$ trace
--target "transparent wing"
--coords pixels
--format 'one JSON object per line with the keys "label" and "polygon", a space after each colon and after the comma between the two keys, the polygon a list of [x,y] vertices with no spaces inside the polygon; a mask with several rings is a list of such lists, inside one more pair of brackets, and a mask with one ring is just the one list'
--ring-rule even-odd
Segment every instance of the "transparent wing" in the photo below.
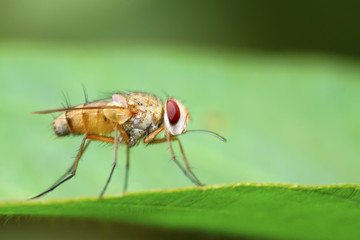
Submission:
{"label": "transparent wing", "polygon": [[46,114],[59,112],[72,111],[87,110],[102,109],[106,109],[123,110],[129,110],[123,107],[115,106],[86,106],[86,105],[82,107],[63,108],[61,108],[48,110],[38,111],[32,112],[32,114]]}

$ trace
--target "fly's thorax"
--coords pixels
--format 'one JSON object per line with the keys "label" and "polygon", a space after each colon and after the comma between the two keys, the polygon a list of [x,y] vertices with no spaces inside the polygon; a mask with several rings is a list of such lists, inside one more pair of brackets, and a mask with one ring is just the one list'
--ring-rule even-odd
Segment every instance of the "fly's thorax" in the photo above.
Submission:
{"label": "fly's thorax", "polygon": [[132,93],[127,96],[127,103],[129,108],[135,113],[127,122],[122,125],[129,136],[131,144],[132,145],[136,144],[141,138],[147,135],[157,129],[162,122],[163,108],[161,100],[154,96],[144,93]]}
{"label": "fly's thorax", "polygon": [[128,100],[127,102],[130,108],[132,108],[135,113],[133,117],[130,120],[133,124],[135,128],[143,129],[144,130],[154,125],[156,126],[161,122],[162,118],[163,109],[161,100],[156,97],[155,96],[143,93],[132,93],[128,95]]}

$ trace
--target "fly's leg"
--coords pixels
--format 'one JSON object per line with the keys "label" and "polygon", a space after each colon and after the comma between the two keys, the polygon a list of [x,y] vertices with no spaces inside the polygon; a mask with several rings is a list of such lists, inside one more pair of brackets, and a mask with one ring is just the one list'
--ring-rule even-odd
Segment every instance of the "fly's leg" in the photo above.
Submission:
{"label": "fly's leg", "polygon": [[[86,145],[84,148],[85,142],[88,138],[88,135],[86,135],[83,139],[79,150],[76,158],[73,165],[72,166],[62,177],[61,179],[60,179],[53,185],[47,190],[31,198],[30,200],[38,198],[57,188],[59,186],[70,179],[75,175],[79,161],[86,148]],[[70,175],[66,177],[69,173]]]}
{"label": "fly's leg", "polygon": [[[36,196],[30,199],[30,200],[38,198],[53,190],[59,186],[63,183],[70,179],[75,175],[78,164],[81,157],[84,152],[88,146],[90,142],[91,141],[89,141],[85,144],[86,139],[87,140],[93,140],[111,143],[113,144],[114,143],[114,139],[107,137],[95,135],[86,135],[83,139],[79,151],[75,160],[73,164],[69,170],[54,184],[47,190]],[[67,177],[65,177],[69,174],[71,174]]]}
{"label": "fly's leg", "polygon": [[[151,139],[146,139],[148,144],[154,144],[167,142],[169,147],[172,159],[183,172],[193,183],[199,186],[203,185],[192,171],[189,164],[187,159],[183,148],[181,142],[179,138],[170,136],[171,135],[166,134],[166,138],[157,139],[153,139],[157,136],[156,135]],[[178,162],[175,156],[173,148],[171,144],[171,141],[178,141],[179,145],[182,155],[186,168],[186,169]]]}
{"label": "fly's leg", "polygon": [[144,139],[144,143],[146,144],[153,143],[156,136],[160,133],[165,130],[165,126],[162,126],[160,127],[151,133]]}
{"label": "fly's leg", "polygon": [[127,146],[126,153],[126,162],[125,177],[123,191],[123,195],[127,190],[128,185],[128,181],[129,165],[129,158],[130,148],[131,147]]}
{"label": "fly's leg", "polygon": [[115,125],[114,136],[114,159],[113,166],[111,170],[110,174],[106,183],[99,197],[102,198],[106,190],[111,179],[115,168],[117,164],[117,158],[118,140],[118,124]]}
{"label": "fly's leg", "polygon": [[[56,185],[58,183],[62,180],[73,171],[75,165],[75,161],[68,170],[55,182],[52,186]],[[82,153],[84,153],[91,141],[90,142],[90,138],[89,141],[88,140],[82,150]]]}
{"label": "fly's leg", "polygon": [[124,140],[126,145],[127,145],[126,154],[126,158],[125,175],[123,191],[123,195],[127,190],[128,185],[129,169],[129,162],[130,144],[130,139],[128,135],[125,130],[124,130],[122,126],[120,126],[119,129],[120,134]]}
{"label": "fly's leg", "polygon": [[202,185],[203,185],[192,171],[191,169],[185,153],[181,142],[179,138],[177,137],[171,137],[171,141],[178,141],[180,150],[185,164],[187,170],[196,181],[197,182],[196,184],[201,186]]}
{"label": "fly's leg", "polygon": [[[172,158],[175,162],[183,171],[186,176],[195,184],[199,186],[201,186],[203,185],[194,174],[191,170],[187,160],[180,141],[177,137],[172,137],[167,134],[166,135],[166,140],[168,143],[169,148],[171,153]],[[175,141],[176,140],[179,142],[181,151],[182,152],[184,163],[185,161],[186,169],[189,171],[185,171],[184,169],[176,159],[175,156],[174,151],[171,144],[171,141]]]}
{"label": "fly's leg", "polygon": [[106,137],[101,136],[101,137],[114,144],[114,159],[113,166],[108,179],[100,195],[100,198],[102,198],[109,184],[116,166],[117,164],[117,157],[118,143],[119,145],[118,138],[118,131],[124,140],[127,146],[126,166],[125,179],[124,188],[124,192],[126,191],[128,182],[129,159],[129,147],[130,149],[129,142],[129,137],[126,132],[121,125],[117,124],[116,124],[115,128],[115,132],[114,139],[110,139]]}

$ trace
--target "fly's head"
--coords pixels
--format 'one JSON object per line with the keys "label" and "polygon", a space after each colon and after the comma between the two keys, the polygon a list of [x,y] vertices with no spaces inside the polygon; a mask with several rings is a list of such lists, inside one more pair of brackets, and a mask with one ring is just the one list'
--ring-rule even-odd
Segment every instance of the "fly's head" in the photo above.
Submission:
{"label": "fly's head", "polygon": [[189,121],[189,115],[186,108],[181,102],[176,99],[172,98],[168,99],[165,105],[164,122],[165,127],[167,132],[168,132],[172,135],[178,135],[182,134],[186,132],[186,128]]}

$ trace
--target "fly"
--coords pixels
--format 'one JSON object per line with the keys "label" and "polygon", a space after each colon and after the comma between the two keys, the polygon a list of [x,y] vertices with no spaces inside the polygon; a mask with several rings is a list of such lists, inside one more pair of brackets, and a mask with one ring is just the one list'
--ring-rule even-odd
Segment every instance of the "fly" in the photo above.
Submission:
{"label": "fly", "polygon": [[[178,100],[174,98],[169,98],[164,105],[161,100],[155,96],[150,94],[140,92],[124,93],[112,94],[112,101],[96,101],[87,103],[74,107],[63,108],[43,111],[34,112],[34,114],[46,114],[58,112],[64,112],[53,121],[53,128],[55,133],[58,137],[69,135],[84,135],[84,136],[75,160],[69,169],[48,189],[30,199],[35,199],[40,197],[55,189],[65,182],[75,176],[79,161],[82,155],[91,141],[99,141],[114,144],[114,162],[109,176],[99,198],[102,198],[107,188],[117,164],[117,151],[120,144],[125,145],[127,149],[126,154],[126,165],[125,178],[123,192],[126,192],[128,184],[129,160],[130,148],[136,145],[142,140],[146,144],[150,144],[167,143],[170,150],[171,158],[187,177],[195,184],[199,186],[203,185],[192,171],[190,167],[182,145],[178,136],[186,133],[197,132],[209,134],[214,136],[225,142],[225,138],[213,132],[200,130],[188,131],[186,129],[189,119],[189,115],[185,106]],[[175,141],[178,142],[185,166],[185,169],[175,157],[173,148],[171,143]],[[164,132],[164,138],[156,138],[161,132]]]}

